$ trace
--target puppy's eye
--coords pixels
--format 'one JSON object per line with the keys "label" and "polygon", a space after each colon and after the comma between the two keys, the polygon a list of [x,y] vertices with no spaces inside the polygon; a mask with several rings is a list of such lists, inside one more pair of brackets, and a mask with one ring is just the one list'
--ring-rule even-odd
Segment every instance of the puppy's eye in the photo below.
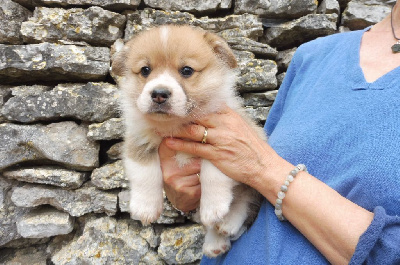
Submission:
{"label": "puppy's eye", "polygon": [[187,78],[191,76],[192,74],[193,76],[194,70],[194,69],[188,66],[185,66],[180,69],[180,73],[183,77]]}
{"label": "puppy's eye", "polygon": [[142,67],[141,70],[141,74],[143,77],[147,77],[149,76],[151,72],[151,68],[146,66],[144,67]]}

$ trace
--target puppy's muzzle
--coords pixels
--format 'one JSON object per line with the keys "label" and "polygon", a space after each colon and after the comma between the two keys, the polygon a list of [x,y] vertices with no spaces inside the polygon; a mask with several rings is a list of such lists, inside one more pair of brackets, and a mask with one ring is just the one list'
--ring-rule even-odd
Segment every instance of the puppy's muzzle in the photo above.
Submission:
{"label": "puppy's muzzle", "polygon": [[170,97],[171,96],[171,92],[169,90],[165,89],[154,89],[151,94],[152,101],[158,104],[162,104],[166,102]]}

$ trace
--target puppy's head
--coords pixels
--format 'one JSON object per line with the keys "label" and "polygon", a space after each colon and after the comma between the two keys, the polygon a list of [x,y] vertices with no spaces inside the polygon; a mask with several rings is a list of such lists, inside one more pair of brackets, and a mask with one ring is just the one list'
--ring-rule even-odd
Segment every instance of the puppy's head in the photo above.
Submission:
{"label": "puppy's head", "polygon": [[234,93],[235,73],[234,69],[237,65],[236,59],[225,41],[214,34],[187,26],[163,26],[143,32],[129,41],[113,60],[112,69],[113,74],[122,77],[119,84],[124,94],[124,108],[134,108],[138,110],[150,120],[159,121],[170,121],[174,119],[189,120],[198,118],[204,114],[216,111]]}

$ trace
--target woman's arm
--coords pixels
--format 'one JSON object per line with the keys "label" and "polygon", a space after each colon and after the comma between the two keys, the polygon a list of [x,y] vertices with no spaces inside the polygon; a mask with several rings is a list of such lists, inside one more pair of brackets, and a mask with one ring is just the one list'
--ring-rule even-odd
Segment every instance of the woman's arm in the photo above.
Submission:
{"label": "woman's arm", "polygon": [[[170,149],[190,153],[209,160],[229,177],[246,184],[256,189],[274,205],[277,194],[286,177],[294,166],[279,156],[268,144],[261,140],[240,116],[229,108],[226,108],[218,114],[213,114],[198,122],[198,125],[191,125],[173,138],[166,139],[165,143]],[[373,218],[373,214],[343,197],[334,190],[316,178],[305,172],[300,172],[294,181],[290,185],[283,203],[282,211],[285,217],[333,264],[348,264],[354,252],[359,239],[369,226]],[[199,143],[203,137],[204,127],[208,128],[207,144]],[[181,140],[177,138],[187,139],[193,141]]]}

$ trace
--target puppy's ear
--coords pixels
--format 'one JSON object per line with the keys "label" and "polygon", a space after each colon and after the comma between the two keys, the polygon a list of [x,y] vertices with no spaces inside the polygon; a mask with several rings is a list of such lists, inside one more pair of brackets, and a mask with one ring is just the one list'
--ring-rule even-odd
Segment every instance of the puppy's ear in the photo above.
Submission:
{"label": "puppy's ear", "polygon": [[124,76],[127,69],[126,68],[126,62],[128,53],[128,49],[127,45],[124,46],[116,48],[116,51],[114,55],[112,56],[111,73],[114,76]]}
{"label": "puppy's ear", "polygon": [[232,51],[229,46],[224,39],[223,39],[215,34],[207,32],[204,35],[204,37],[207,42],[212,48],[215,54],[227,65],[231,68],[236,68],[237,66],[237,61]]}

